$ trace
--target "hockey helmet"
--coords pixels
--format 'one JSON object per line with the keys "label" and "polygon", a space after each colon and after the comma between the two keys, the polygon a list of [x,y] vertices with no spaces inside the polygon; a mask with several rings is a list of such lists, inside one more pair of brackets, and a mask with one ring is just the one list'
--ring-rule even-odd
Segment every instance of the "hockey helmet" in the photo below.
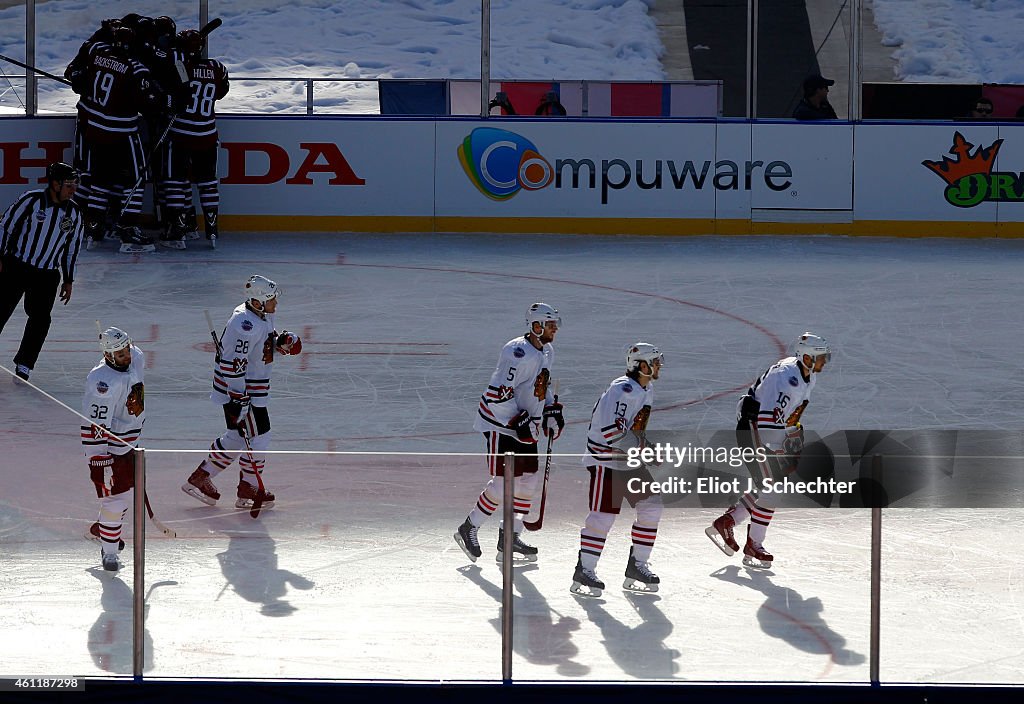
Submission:
{"label": "hockey helmet", "polygon": [[637,342],[628,349],[626,357],[626,373],[638,371],[641,362],[647,362],[648,366],[653,370],[653,365],[655,360],[664,365],[664,356],[660,349],[650,343],[642,342]]}
{"label": "hockey helmet", "polygon": [[528,325],[528,329],[532,332],[533,328],[533,323],[539,323],[543,329],[545,323],[551,321],[555,322],[556,327],[561,327],[561,319],[557,310],[545,303],[538,302],[531,305],[526,314],[526,321]]}
{"label": "hockey helmet", "polygon": [[280,293],[280,289],[274,281],[260,275],[252,275],[247,281],[244,287],[244,293],[247,301],[254,299],[259,301],[265,303],[277,297]]}
{"label": "hockey helmet", "polygon": [[131,347],[132,341],[126,332],[116,327],[109,327],[100,334],[99,339],[101,348],[104,354],[110,354]]}
{"label": "hockey helmet", "polygon": [[832,352],[830,345],[824,338],[809,332],[805,332],[797,340],[794,346],[794,354],[798,359],[802,359],[804,355],[809,355],[814,361],[819,357],[824,356],[826,363],[830,361]]}
{"label": "hockey helmet", "polygon": [[58,181],[57,182],[79,181],[80,177],[80,173],[75,167],[63,162],[54,162],[47,167],[46,176],[48,182]]}
{"label": "hockey helmet", "polygon": [[158,35],[174,35],[177,33],[176,22],[170,17],[165,15],[154,18],[154,24]]}
{"label": "hockey helmet", "polygon": [[197,56],[201,54],[205,45],[205,38],[199,31],[192,29],[187,29],[178,33],[177,38],[177,45],[186,55],[193,56]]}
{"label": "hockey helmet", "polygon": [[134,30],[122,24],[111,31],[110,45],[116,50],[123,52],[130,52],[135,43],[136,34]]}

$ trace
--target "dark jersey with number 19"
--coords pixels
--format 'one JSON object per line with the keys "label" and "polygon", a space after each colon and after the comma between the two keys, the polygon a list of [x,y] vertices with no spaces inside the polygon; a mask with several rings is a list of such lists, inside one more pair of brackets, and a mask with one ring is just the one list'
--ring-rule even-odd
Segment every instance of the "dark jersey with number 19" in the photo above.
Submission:
{"label": "dark jersey with number 19", "polygon": [[222,63],[216,60],[190,57],[184,62],[189,79],[186,89],[183,108],[174,121],[171,131],[176,143],[192,149],[208,148],[217,145],[218,134],[216,126],[215,101],[224,97],[229,89],[228,72]]}
{"label": "dark jersey with number 19", "polygon": [[88,51],[81,85],[84,91],[78,104],[80,119],[86,129],[86,136],[91,142],[110,143],[138,132],[139,107],[152,100],[148,69],[135,59],[127,57],[107,43],[97,41]]}

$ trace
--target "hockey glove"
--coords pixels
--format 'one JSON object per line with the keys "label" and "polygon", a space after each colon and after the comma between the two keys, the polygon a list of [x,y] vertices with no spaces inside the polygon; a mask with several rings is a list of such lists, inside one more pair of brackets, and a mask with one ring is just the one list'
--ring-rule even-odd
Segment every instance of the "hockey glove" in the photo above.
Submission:
{"label": "hockey glove", "polygon": [[519,442],[524,443],[535,444],[536,440],[533,436],[531,426],[531,417],[529,411],[523,410],[508,422],[508,427],[515,431]]}
{"label": "hockey glove", "polygon": [[114,460],[113,455],[108,454],[90,456],[89,463],[91,471],[95,472],[99,472],[101,476],[105,468],[113,466]]}
{"label": "hockey glove", "polygon": [[296,355],[301,353],[302,349],[302,345],[301,338],[296,334],[288,331],[284,331],[276,338],[276,351],[281,354],[286,355]]}
{"label": "hockey glove", "polygon": [[565,424],[563,414],[563,405],[559,403],[556,396],[552,404],[544,408],[543,415],[543,420],[544,434],[548,436],[553,440],[558,439],[560,436]]}
{"label": "hockey glove", "polygon": [[786,435],[783,445],[783,452],[792,457],[794,462],[799,456],[804,446],[804,435],[802,426],[798,423],[787,428]]}
{"label": "hockey glove", "polygon": [[96,488],[97,497],[103,497],[106,493],[108,487],[107,478],[107,470],[112,468],[114,461],[113,455],[108,454],[93,456],[89,458],[90,474],[90,479]]}
{"label": "hockey glove", "polygon": [[238,433],[244,437],[253,437],[255,429],[251,411],[250,397],[244,394],[242,395],[233,396],[231,401],[224,405],[227,423],[229,429],[235,429]]}

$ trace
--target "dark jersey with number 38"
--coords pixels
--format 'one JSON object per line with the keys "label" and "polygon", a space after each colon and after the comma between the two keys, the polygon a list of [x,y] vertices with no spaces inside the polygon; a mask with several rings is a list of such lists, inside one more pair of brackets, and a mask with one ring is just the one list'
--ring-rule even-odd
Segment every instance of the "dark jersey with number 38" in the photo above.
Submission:
{"label": "dark jersey with number 38", "polygon": [[216,60],[192,56],[185,59],[185,66],[189,81],[185,87],[181,110],[175,119],[171,131],[176,143],[191,149],[201,149],[216,146],[218,138],[215,110],[215,102],[225,96],[229,89],[228,72],[222,63]]}

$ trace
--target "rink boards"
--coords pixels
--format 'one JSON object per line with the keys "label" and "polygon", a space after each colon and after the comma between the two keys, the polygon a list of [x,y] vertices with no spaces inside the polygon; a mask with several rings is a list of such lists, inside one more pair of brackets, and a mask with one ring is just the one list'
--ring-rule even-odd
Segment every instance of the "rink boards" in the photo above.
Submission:
{"label": "rink boards", "polygon": [[[468,119],[248,117],[220,118],[221,229],[380,232],[465,232],[642,234],[837,234],[903,236],[1016,237],[1024,236],[1024,128],[1015,124],[977,123],[817,123],[722,121],[617,121],[522,118]],[[42,179],[46,162],[71,158],[74,120],[58,117],[0,120],[0,198],[6,203]]]}

